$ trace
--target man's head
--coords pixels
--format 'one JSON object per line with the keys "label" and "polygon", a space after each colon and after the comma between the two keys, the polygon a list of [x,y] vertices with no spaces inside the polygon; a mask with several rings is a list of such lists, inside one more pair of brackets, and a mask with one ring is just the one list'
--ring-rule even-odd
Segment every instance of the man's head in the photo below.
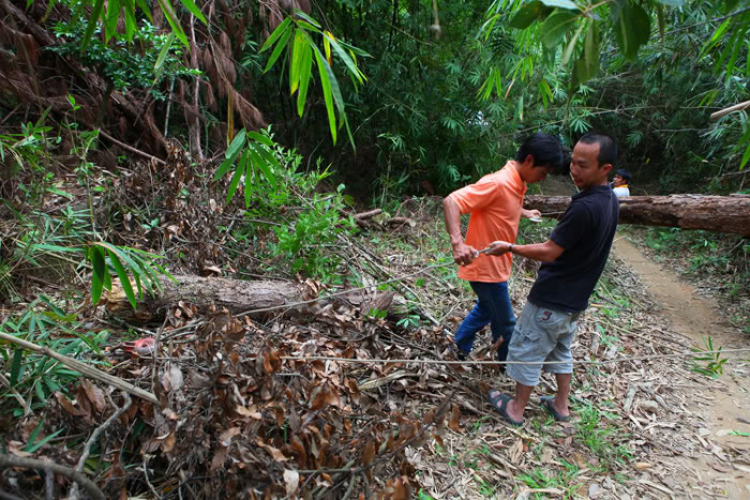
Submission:
{"label": "man's head", "polygon": [[618,169],[614,177],[614,187],[617,187],[630,184],[631,179],[631,174],[627,170],[623,169]]}
{"label": "man's head", "polygon": [[550,173],[561,168],[563,163],[563,155],[561,143],[556,137],[545,133],[537,132],[526,139],[518,150],[515,160],[517,162],[519,174],[524,181],[530,184],[542,181]]}
{"label": "man's head", "polygon": [[609,135],[598,133],[588,133],[582,137],[574,147],[571,162],[571,174],[576,185],[579,189],[584,190],[607,183],[608,175],[616,162],[617,148],[615,141]]}

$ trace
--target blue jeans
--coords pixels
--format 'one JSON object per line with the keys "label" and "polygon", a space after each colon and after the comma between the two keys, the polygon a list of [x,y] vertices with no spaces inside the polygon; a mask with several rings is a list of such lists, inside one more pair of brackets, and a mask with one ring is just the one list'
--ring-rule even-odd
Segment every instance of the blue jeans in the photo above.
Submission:
{"label": "blue jeans", "polygon": [[505,362],[516,321],[508,292],[507,282],[492,283],[470,282],[470,285],[478,297],[478,302],[459,327],[455,335],[455,343],[464,354],[468,354],[472,349],[477,332],[487,325],[491,323],[492,339],[494,344],[502,335],[504,341],[498,350],[498,360]]}

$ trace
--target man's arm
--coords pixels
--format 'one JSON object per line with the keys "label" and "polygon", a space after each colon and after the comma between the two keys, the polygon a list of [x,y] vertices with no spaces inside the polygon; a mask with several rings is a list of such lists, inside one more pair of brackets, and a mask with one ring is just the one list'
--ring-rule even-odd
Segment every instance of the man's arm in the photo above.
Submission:
{"label": "man's arm", "polygon": [[450,236],[452,249],[455,262],[460,265],[466,265],[471,263],[477,254],[477,250],[472,247],[465,244],[464,239],[461,233],[460,219],[461,213],[459,208],[455,201],[448,197],[443,200],[445,222],[447,230]]}
{"label": "man's arm", "polygon": [[526,245],[515,245],[502,241],[498,241],[494,242],[489,245],[492,249],[486,254],[496,256],[502,255],[512,250],[512,253],[534,260],[545,262],[553,262],[566,250],[549,238],[546,242],[542,243]]}
{"label": "man's arm", "polygon": [[542,215],[540,211],[538,210],[527,210],[522,208],[521,213],[522,217],[525,218],[540,218]]}

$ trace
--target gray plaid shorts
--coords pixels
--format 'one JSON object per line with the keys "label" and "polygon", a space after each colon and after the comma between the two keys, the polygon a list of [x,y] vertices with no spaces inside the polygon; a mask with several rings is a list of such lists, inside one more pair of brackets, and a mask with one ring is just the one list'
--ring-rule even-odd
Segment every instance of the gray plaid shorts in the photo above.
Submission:
{"label": "gray plaid shorts", "polygon": [[526,365],[510,364],[505,367],[507,375],[522,385],[531,386],[539,385],[542,370],[552,373],[568,374],[572,372],[572,358],[570,347],[581,312],[575,313],[568,313],[537,306],[527,301],[522,314],[516,325],[509,347],[507,361],[536,362],[549,361],[555,364],[530,364]]}

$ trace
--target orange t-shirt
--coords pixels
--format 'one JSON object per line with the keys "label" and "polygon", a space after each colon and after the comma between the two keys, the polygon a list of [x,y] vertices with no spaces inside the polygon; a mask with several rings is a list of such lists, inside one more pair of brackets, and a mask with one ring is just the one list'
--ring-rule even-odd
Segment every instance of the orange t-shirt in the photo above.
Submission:
{"label": "orange t-shirt", "polygon": [[[509,161],[501,170],[483,177],[476,183],[453,192],[450,197],[458,206],[462,214],[471,213],[465,243],[479,250],[486,248],[491,242],[499,240],[514,243],[518,232],[524,195],[527,188],[516,169],[514,161]],[[507,253],[501,256],[493,256],[481,255],[470,264],[459,268],[458,277],[465,280],[491,283],[508,281],[511,273],[512,253]]]}

